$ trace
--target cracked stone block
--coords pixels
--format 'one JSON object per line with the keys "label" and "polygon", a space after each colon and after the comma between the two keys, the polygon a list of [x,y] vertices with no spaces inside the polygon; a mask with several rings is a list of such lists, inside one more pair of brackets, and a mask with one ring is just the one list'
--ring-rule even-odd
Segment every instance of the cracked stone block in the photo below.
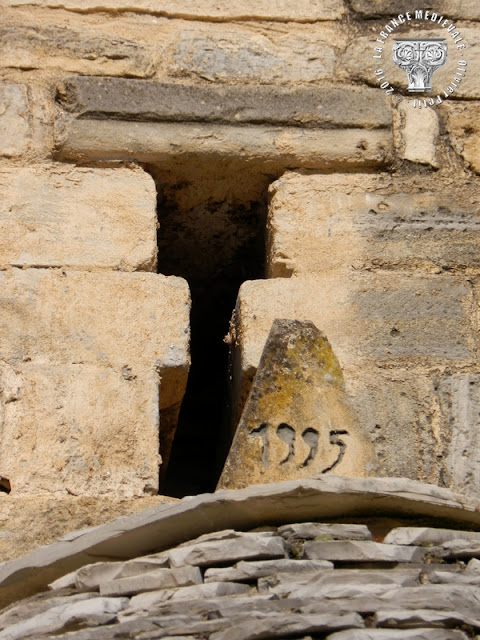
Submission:
{"label": "cracked stone block", "polygon": [[156,235],[157,231],[156,192],[152,178],[139,168],[92,169],[57,165],[47,165],[28,168],[0,169],[0,266],[38,267],[107,268],[125,271],[154,271],[156,266]]}
{"label": "cracked stone block", "polygon": [[[124,497],[154,493],[158,490],[159,440],[159,409],[178,406],[183,395],[188,371],[189,303],[188,287],[182,279],[154,274],[94,273],[38,269],[0,271],[0,426],[3,444],[0,453],[0,474],[10,480],[13,492],[88,495],[113,493]],[[160,454],[168,458],[168,452],[160,448]]]}
{"label": "cracked stone block", "polygon": [[16,157],[22,155],[27,151],[31,134],[31,129],[29,117],[27,89],[24,85],[2,82],[0,85],[0,156],[9,157]]}

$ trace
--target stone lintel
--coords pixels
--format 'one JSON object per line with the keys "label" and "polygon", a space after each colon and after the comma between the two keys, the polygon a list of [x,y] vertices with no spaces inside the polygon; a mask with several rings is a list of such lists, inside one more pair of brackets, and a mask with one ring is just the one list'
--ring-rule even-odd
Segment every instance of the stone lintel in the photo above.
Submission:
{"label": "stone lintel", "polygon": [[58,90],[57,98],[64,108],[83,118],[110,119],[147,122],[206,122],[222,124],[260,124],[290,126],[309,128],[323,127],[328,128],[386,128],[391,126],[391,111],[382,93],[373,89],[345,87],[279,87],[266,85],[244,86],[211,85],[203,86],[176,84],[122,78],[81,76],[67,79]]}

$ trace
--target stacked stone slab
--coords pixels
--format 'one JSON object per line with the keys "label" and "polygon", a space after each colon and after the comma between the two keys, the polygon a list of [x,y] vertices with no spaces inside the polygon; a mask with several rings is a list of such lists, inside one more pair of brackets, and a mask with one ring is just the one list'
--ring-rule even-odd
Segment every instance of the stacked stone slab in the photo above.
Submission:
{"label": "stacked stone slab", "polygon": [[[187,284],[179,278],[167,278],[152,272],[156,264],[156,194],[152,179],[139,168],[78,168],[49,164],[20,169],[1,169],[0,242],[0,352],[1,424],[0,475],[8,481],[13,495],[25,494],[138,496],[157,493],[161,455],[167,460],[175,421],[159,424],[159,409],[175,414],[181,401],[188,371],[188,330],[189,296]],[[163,448],[159,444],[159,428],[164,431]]]}
{"label": "stacked stone slab", "polygon": [[[286,483],[187,499],[171,508],[129,518],[71,537],[70,559],[76,556],[78,568],[50,583],[49,589],[15,603],[0,612],[0,639],[13,640],[28,638],[71,638],[75,640],[122,638],[205,638],[209,640],[245,640],[283,638],[322,640],[421,640],[468,640],[480,632],[480,532],[464,528],[468,521],[478,529],[478,501],[453,511],[446,506],[456,498],[451,492],[407,481],[399,482],[396,495],[405,494],[401,519],[393,519],[388,515],[396,498],[381,501],[393,487],[391,481],[343,480],[336,487],[333,478],[315,485]],[[79,555],[82,537],[90,540],[90,551],[102,541],[118,547],[110,559],[89,563],[88,557]],[[44,579],[60,571],[61,542],[43,549],[45,566],[38,568]],[[236,512],[233,523],[249,517],[256,529],[244,532],[239,528],[217,529],[216,525],[232,507]],[[342,521],[322,519],[327,495],[344,504]],[[434,510],[443,507],[446,518],[441,528],[430,518]],[[317,515],[317,520],[298,521],[296,515],[301,511]],[[0,575],[0,589],[5,595],[9,580],[4,569]],[[30,591],[35,579],[23,573],[23,588]],[[153,553],[138,555],[139,548],[144,547],[147,537]],[[277,505],[276,524],[268,524],[270,509]],[[347,496],[356,490],[358,503],[348,505]],[[22,564],[22,560],[11,563],[10,579]],[[190,533],[203,527],[211,531],[192,538]],[[410,516],[415,510],[426,524],[421,526]],[[160,540],[169,537],[177,542],[165,547]],[[149,536],[148,527],[158,528],[160,536]],[[123,560],[112,558],[123,548]],[[366,504],[376,503],[376,516]],[[70,560],[63,551],[63,562]],[[56,568],[51,561],[57,556]]]}

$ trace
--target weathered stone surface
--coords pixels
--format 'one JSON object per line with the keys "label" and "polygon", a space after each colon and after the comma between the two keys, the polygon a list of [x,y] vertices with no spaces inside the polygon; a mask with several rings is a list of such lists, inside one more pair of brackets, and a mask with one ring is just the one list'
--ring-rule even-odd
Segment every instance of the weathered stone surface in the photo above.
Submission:
{"label": "weathered stone surface", "polygon": [[375,624],[380,627],[386,627],[401,628],[405,627],[438,626],[444,625],[449,626],[458,626],[464,624],[471,625],[475,627],[480,627],[480,620],[470,615],[466,612],[456,611],[436,611],[424,609],[413,611],[387,610],[376,613],[374,617]]}
{"label": "weathered stone surface", "polygon": [[244,594],[249,591],[249,586],[244,584],[217,582],[210,582],[212,583],[182,587],[175,589],[165,589],[143,593],[133,596],[130,601],[130,610],[137,610],[148,609],[160,603],[170,600],[194,600],[200,598],[213,598],[225,596]]}
{"label": "weathered stone surface", "polygon": [[361,540],[372,540],[372,535],[367,525],[306,522],[304,523],[299,523],[284,525],[278,528],[278,533],[287,539],[297,538],[309,540],[319,537],[334,540],[338,539]]}
{"label": "weathered stone surface", "polygon": [[171,161],[172,155],[191,154],[210,159],[231,158],[248,159],[276,170],[290,166],[310,168],[341,168],[359,166],[375,167],[384,165],[389,161],[392,148],[392,132],[383,130],[367,130],[355,128],[310,130],[297,127],[277,127],[265,125],[251,125],[237,126],[197,123],[160,123],[69,119],[63,128],[59,126],[57,136],[58,156],[64,159],[86,161],[135,159],[141,162]]}
{"label": "weathered stone surface", "polygon": [[[78,589],[97,589],[103,583],[138,576],[143,576],[150,572],[160,569],[165,569],[170,566],[167,554],[154,554],[156,555],[147,556],[124,562],[114,562],[96,563],[84,566],[77,571],[69,574],[70,578]],[[58,588],[54,582],[49,588]]]}
{"label": "weathered stone surface", "polygon": [[170,563],[174,567],[179,567],[184,565],[211,566],[217,563],[234,562],[245,559],[279,558],[285,556],[285,551],[283,539],[278,537],[268,537],[252,534],[225,540],[211,541],[179,547],[169,552]]}
{"label": "weathered stone surface", "polygon": [[[302,0],[294,5],[285,6],[283,2],[267,0],[244,0],[241,5],[220,5],[212,0],[197,0],[186,5],[178,0],[171,0],[162,3],[160,14],[170,18],[230,20],[239,19],[271,20],[308,22],[312,21],[333,20],[343,17],[345,10],[343,2],[332,0]],[[84,0],[3,0],[4,5],[10,7],[20,7],[24,5],[52,8],[62,8],[79,13],[104,12],[114,13],[129,12],[159,14],[158,2],[154,0]]]}
{"label": "weathered stone surface", "polygon": [[[300,574],[290,574],[282,573],[259,579],[258,584],[259,593],[271,593],[280,598],[291,597],[305,602],[317,598],[321,601],[327,600],[333,608],[335,599],[374,596],[380,596],[396,587],[414,586],[419,584],[419,571],[415,569],[408,570],[353,570],[337,569],[332,571],[322,572],[314,570]],[[332,555],[332,560],[336,559]]]}
{"label": "weathered stone surface", "polygon": [[423,109],[419,112],[409,104],[400,103],[398,110],[400,118],[400,125],[399,132],[400,136],[399,145],[399,154],[401,158],[414,162],[438,167],[439,163],[437,159],[437,147],[439,139],[439,123],[437,113],[432,109]]}
{"label": "weathered stone surface", "polygon": [[[52,545],[38,549],[23,558],[3,564],[0,568],[0,603],[4,605],[44,589],[54,580],[69,572],[93,561],[110,558],[118,560],[136,557],[167,548],[181,539],[192,538],[206,532],[231,527],[246,529],[274,522],[297,521],[309,521],[313,518],[346,518],[359,513],[376,515],[396,513],[398,517],[440,518],[470,526],[480,526],[480,509],[477,501],[446,489],[401,478],[379,478],[355,479],[332,476],[252,487],[244,490],[224,491],[187,498],[176,504],[168,504],[157,507],[69,537]],[[426,597],[435,602],[438,592],[427,592]],[[443,608],[450,610],[457,607],[450,602]]]}
{"label": "weathered stone surface", "polygon": [[203,86],[170,84],[113,78],[79,77],[68,79],[58,91],[61,105],[81,118],[89,117],[109,119],[147,121],[241,123],[283,125],[304,127],[339,126],[376,128],[391,126],[391,113],[382,95],[372,90],[344,88],[313,88],[309,87],[289,88],[270,86]]}
{"label": "weathered stone surface", "polygon": [[112,268],[127,271],[141,270],[154,271],[156,266],[156,191],[152,178],[139,168],[92,169],[55,165],[49,165],[32,168],[0,169],[0,265],[47,267]]}
{"label": "weathered stone surface", "polygon": [[175,569],[159,569],[135,576],[116,579],[109,581],[100,583],[100,594],[104,596],[133,595],[137,593],[165,589],[195,585],[203,583],[202,575],[199,567],[187,567],[189,566]]}
{"label": "weathered stone surface", "polygon": [[427,574],[428,582],[432,584],[459,584],[480,585],[480,575],[473,571],[466,571],[462,572],[454,571],[430,570]]}
{"label": "weathered stone surface", "polygon": [[[411,6],[404,0],[352,0],[351,5],[352,9],[364,17],[375,17],[382,16],[395,17],[406,11],[411,10]],[[466,20],[476,20],[480,19],[480,9],[475,0],[459,0],[458,2],[451,0],[438,0],[435,4],[435,11],[439,16],[443,14],[451,18]],[[415,6],[416,9],[430,9],[431,5],[424,1],[420,0]]]}
{"label": "weathered stone surface", "polygon": [[116,75],[127,75],[131,77],[145,77],[152,74],[152,50],[140,43],[130,39],[111,35],[99,28],[72,27],[52,22],[41,23],[28,20],[11,24],[3,23],[0,29],[0,44],[4,53],[2,57],[2,65],[18,69],[58,69],[70,72]]}
{"label": "weathered stone surface", "polygon": [[363,619],[358,615],[354,613],[342,616],[326,614],[296,616],[292,615],[279,615],[259,621],[253,620],[244,622],[227,631],[222,631],[212,635],[210,640],[248,640],[268,638],[281,638],[287,635],[315,632],[326,632],[332,630],[348,628],[360,628],[364,626]]}
{"label": "weathered stone surface", "polygon": [[326,559],[333,561],[348,562],[352,561],[359,562],[421,562],[426,554],[426,550],[418,547],[412,547],[397,545],[387,545],[371,541],[348,541],[320,541],[306,542],[303,551],[305,557],[309,559],[317,559],[321,560]]}
{"label": "weathered stone surface", "polygon": [[[189,359],[188,352],[189,294],[184,280],[153,274],[88,273],[36,269],[13,270],[0,273],[1,292],[0,337],[3,441],[7,444],[0,453],[1,474],[9,479],[14,491],[48,493],[98,494],[112,491],[118,495],[129,496],[155,492],[158,485],[158,409],[178,404],[185,385]],[[159,373],[164,394],[158,397]]]}
{"label": "weathered stone surface", "polygon": [[480,543],[480,532],[459,531],[452,529],[443,529],[423,527],[400,527],[394,529],[388,533],[383,542],[386,544],[407,545],[421,545],[425,543],[430,543],[433,545],[441,545],[447,541],[462,540]]}
{"label": "weathered stone surface", "polygon": [[115,620],[116,614],[128,605],[128,598],[95,598],[79,601],[70,604],[65,598],[65,604],[59,605],[44,612],[5,628],[0,633],[0,640],[19,640],[34,634],[40,634],[58,632],[72,622],[79,622],[91,626],[106,624]]}
{"label": "weathered stone surface", "polygon": [[328,561],[279,559],[277,560],[253,561],[251,562],[241,561],[235,564],[234,567],[222,568],[210,568],[206,570],[204,577],[205,582],[226,581],[250,581],[267,576],[271,576],[281,573],[291,573],[293,574],[316,570],[326,570],[333,569],[333,563]]}
{"label": "weathered stone surface", "polygon": [[27,151],[31,134],[30,129],[30,118],[28,110],[28,99],[26,86],[17,84],[1,82],[0,85],[0,156],[11,157],[16,157],[21,155]]}
{"label": "weathered stone surface", "polygon": [[475,178],[444,183],[440,177],[402,178],[386,174],[368,175],[302,175],[291,171],[271,185],[267,232],[268,255],[267,270],[269,277],[288,277],[292,275],[323,274],[334,270],[340,272],[410,269],[430,273],[441,273],[442,269],[456,270],[479,269],[480,261],[477,250],[480,227],[480,209],[475,195],[479,187]]}
{"label": "weathered stone surface", "polygon": [[468,373],[458,373],[447,376],[442,376],[437,382],[437,386],[440,404],[443,413],[450,426],[450,436],[446,447],[445,466],[452,483],[462,488],[465,493],[478,494],[480,490],[480,473],[479,469],[480,457],[480,376]]}
{"label": "weathered stone surface", "polygon": [[330,82],[334,76],[337,53],[346,44],[345,31],[338,25],[321,25],[317,23],[301,26],[289,25],[289,29],[269,29],[253,30],[225,25],[202,25],[182,30],[172,44],[171,59],[167,62],[169,77],[208,81],[215,83],[287,84]]}
{"label": "weathered stone surface", "polygon": [[343,631],[329,635],[327,640],[422,640],[467,640],[467,636],[462,631],[452,630],[443,630],[427,628],[417,628],[412,630],[402,629],[376,629],[354,630]]}
{"label": "weathered stone surface", "polygon": [[480,153],[479,148],[480,136],[480,128],[479,124],[480,112],[480,106],[477,102],[465,103],[446,105],[448,116],[446,126],[450,138],[450,142],[455,151],[468,163],[471,169],[477,173],[480,173]]}
{"label": "weathered stone surface", "polygon": [[94,364],[39,364],[31,363],[8,365],[3,362],[0,366],[0,380],[5,381],[5,371],[15,371],[15,394],[2,397],[2,447],[0,451],[0,467],[2,476],[9,479],[14,494],[26,494],[87,495],[94,496],[104,493],[125,497],[157,493],[159,458],[158,379],[155,373],[139,373],[135,380],[125,380],[121,372]]}
{"label": "weathered stone surface", "polygon": [[[436,482],[450,481],[451,462],[445,462],[445,451],[452,436],[452,426],[447,423],[447,413],[441,410],[436,381],[427,375],[424,367],[444,366],[449,362],[463,366],[473,365],[472,353],[475,319],[471,286],[461,277],[445,275],[421,277],[387,271],[378,274],[353,272],[340,278],[337,271],[324,276],[273,279],[245,282],[240,289],[235,312],[233,367],[234,377],[233,397],[238,420],[260,360],[272,322],[278,317],[312,321],[328,338],[343,370],[347,390],[361,423],[370,434],[385,475],[399,475]],[[467,469],[477,459],[476,447],[461,468]],[[454,486],[464,489],[464,481],[456,482]]]}
{"label": "weathered stone surface", "polygon": [[140,512],[167,503],[177,503],[175,498],[160,496],[148,496],[125,499],[117,495],[87,497],[66,495],[62,497],[54,496],[23,495],[19,496],[0,494],[0,557],[3,562],[26,555],[39,546],[49,544],[60,539],[66,534],[73,531],[107,523],[118,517]]}
{"label": "weathered stone surface", "polygon": [[358,422],[346,398],[342,371],[327,338],[311,323],[288,320],[275,320],[270,331],[249,396],[218,485],[222,488],[241,488],[255,483],[280,481],[280,479],[317,476],[334,470],[335,474],[350,476],[368,476],[375,470],[376,460],[371,443]]}

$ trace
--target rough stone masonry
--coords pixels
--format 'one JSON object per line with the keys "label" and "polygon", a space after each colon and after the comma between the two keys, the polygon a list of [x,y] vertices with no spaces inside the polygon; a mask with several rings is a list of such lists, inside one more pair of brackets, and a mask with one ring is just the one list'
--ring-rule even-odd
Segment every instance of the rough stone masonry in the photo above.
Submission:
{"label": "rough stone masonry", "polygon": [[[4,560],[63,534],[166,499],[159,495],[159,474],[167,465],[189,370],[190,295],[188,283],[177,274],[157,273],[163,225],[159,211],[167,190],[159,176],[168,175],[168,189],[182,199],[187,185],[196,196],[197,232],[208,227],[208,207],[223,198],[230,205],[239,185],[248,185],[249,197],[236,211],[248,211],[254,201],[265,207],[265,277],[241,283],[228,337],[231,347],[231,437],[239,421],[272,324],[277,318],[312,322],[330,343],[344,381],[346,401],[366,443],[351,469],[374,457],[367,473],[419,480],[478,496],[480,489],[480,445],[478,440],[479,366],[479,111],[480,87],[477,73],[468,73],[457,91],[437,109],[410,109],[402,71],[393,67],[391,81],[399,84],[402,102],[394,102],[380,89],[370,59],[374,35],[406,8],[400,0],[303,1],[243,0],[235,4],[200,0],[186,4],[173,0],[0,0],[0,475],[11,493],[0,492],[0,553]],[[464,40],[470,70],[479,66],[479,4],[471,0],[441,0],[435,10],[454,21]],[[436,23],[402,26],[401,38],[435,37]],[[225,170],[210,194],[193,185],[209,167]],[[23,510],[26,504],[38,533],[26,532]],[[449,62],[432,77],[441,84],[452,74]],[[417,10],[431,9],[421,0]]]}

